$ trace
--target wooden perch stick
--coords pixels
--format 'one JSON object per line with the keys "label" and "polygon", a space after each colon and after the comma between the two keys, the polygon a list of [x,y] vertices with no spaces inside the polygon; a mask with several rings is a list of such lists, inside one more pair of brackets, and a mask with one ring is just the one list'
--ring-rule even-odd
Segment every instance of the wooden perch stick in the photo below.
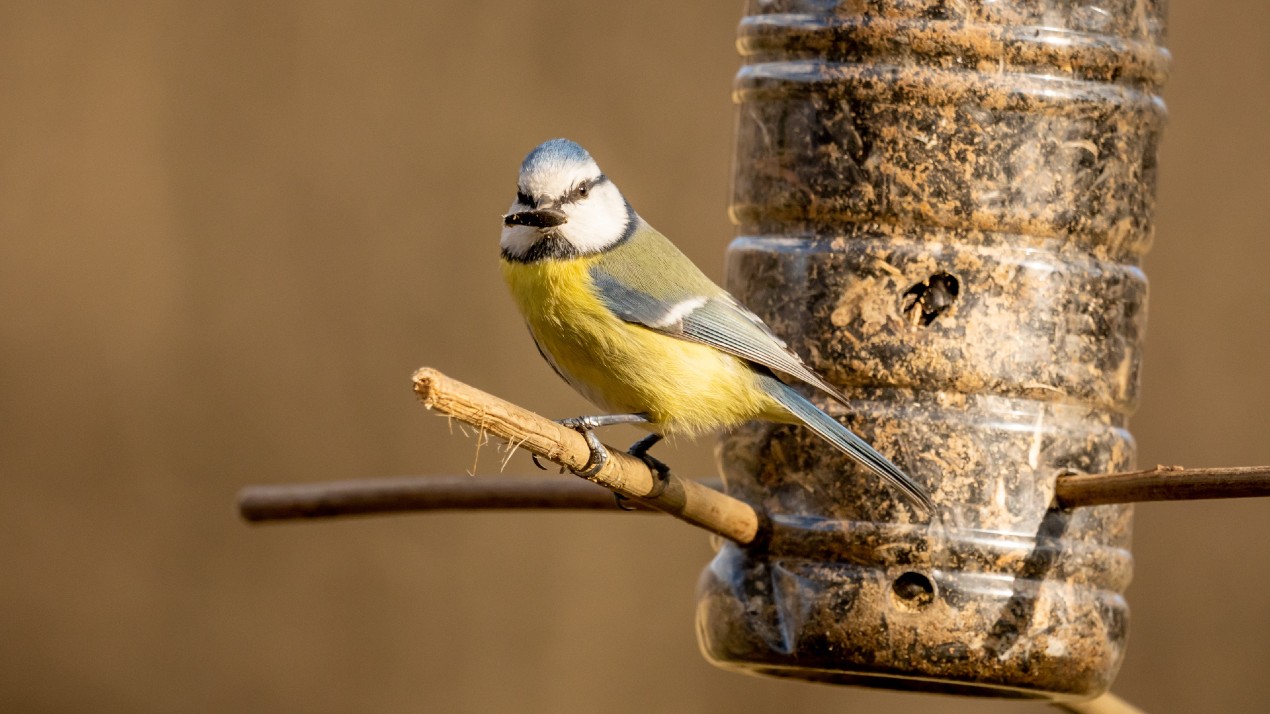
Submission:
{"label": "wooden perch stick", "polygon": [[[494,435],[514,446],[551,460],[575,472],[588,466],[590,450],[581,434],[525,409],[446,376],[430,368],[417,370],[413,377],[415,391],[425,407],[468,423],[482,432]],[[642,461],[610,446],[610,459],[598,473],[587,479],[612,491],[741,544],[752,543],[758,535],[760,519],[754,508],[739,500],[690,480],[670,474],[662,481]]]}

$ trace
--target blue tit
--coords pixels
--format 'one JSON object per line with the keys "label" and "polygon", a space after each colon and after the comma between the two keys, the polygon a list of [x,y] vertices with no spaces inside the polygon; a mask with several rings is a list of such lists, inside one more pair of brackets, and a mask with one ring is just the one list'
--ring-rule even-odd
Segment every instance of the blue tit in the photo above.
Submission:
{"label": "blue tit", "polygon": [[804,383],[845,404],[845,398],[809,368],[759,318],[711,281],[665,237],[642,219],[584,148],[566,139],[552,139],[533,149],[521,164],[516,197],[504,219],[501,241],[501,269],[541,355],[566,382],[607,414],[561,421],[585,434],[592,449],[592,476],[607,457],[590,429],[617,423],[634,423],[653,432],[630,450],[664,472],[664,467],[646,453],[664,435],[694,435],[758,420],[801,424],[885,480],[924,512],[934,511],[928,493],[881,454],[776,376]]}

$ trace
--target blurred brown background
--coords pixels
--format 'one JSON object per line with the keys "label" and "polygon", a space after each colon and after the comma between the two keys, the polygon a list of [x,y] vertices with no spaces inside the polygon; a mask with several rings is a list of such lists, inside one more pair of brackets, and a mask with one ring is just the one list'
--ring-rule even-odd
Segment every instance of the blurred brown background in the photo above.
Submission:
{"label": "blurred brown background", "polygon": [[[1039,712],[1037,705],[944,699],[757,679],[714,670],[699,657],[692,627],[694,581],[711,554],[705,538],[668,519],[603,515],[436,515],[248,528],[233,513],[234,493],[246,483],[465,471],[476,448],[414,402],[407,378],[425,363],[553,416],[586,408],[537,356],[497,274],[496,240],[521,156],[540,140],[563,134],[586,144],[644,214],[717,278],[727,242],[735,30],[742,3],[463,2],[0,3],[0,615],[0,709],[7,711],[804,711]],[[1156,245],[1146,265],[1153,287],[1143,404],[1134,425],[1143,464],[1233,465],[1270,462],[1264,414],[1270,386],[1264,355],[1270,342],[1270,132],[1270,4],[1247,1],[1173,4],[1170,47],[1174,53]],[[1130,652],[1115,689],[1151,712],[1255,712],[1270,702],[1270,501],[1140,506]],[[712,473],[709,442],[666,451],[682,473]],[[500,452],[482,450],[478,473],[496,473]],[[533,471],[523,453],[510,461],[508,474]]]}

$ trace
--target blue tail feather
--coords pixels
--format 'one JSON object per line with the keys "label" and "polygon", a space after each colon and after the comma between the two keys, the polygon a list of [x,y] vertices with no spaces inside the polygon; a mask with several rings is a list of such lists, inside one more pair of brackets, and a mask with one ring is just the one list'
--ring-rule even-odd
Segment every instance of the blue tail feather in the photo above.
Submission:
{"label": "blue tail feather", "polygon": [[933,513],[936,507],[927,492],[890,461],[864,441],[792,388],[770,375],[760,375],[760,382],[771,396],[801,422],[819,436],[883,479],[926,513]]}

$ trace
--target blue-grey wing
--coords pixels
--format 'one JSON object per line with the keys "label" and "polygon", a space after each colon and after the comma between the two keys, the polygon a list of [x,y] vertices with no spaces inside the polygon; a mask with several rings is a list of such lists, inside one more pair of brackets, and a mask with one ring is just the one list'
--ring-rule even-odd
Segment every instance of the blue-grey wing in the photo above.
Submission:
{"label": "blue-grey wing", "polygon": [[601,270],[592,268],[591,276],[602,303],[622,320],[641,325],[670,336],[705,344],[814,386],[840,401],[845,402],[841,394],[811,370],[754,314],[725,292],[707,296],[688,292],[660,298],[625,284]]}

